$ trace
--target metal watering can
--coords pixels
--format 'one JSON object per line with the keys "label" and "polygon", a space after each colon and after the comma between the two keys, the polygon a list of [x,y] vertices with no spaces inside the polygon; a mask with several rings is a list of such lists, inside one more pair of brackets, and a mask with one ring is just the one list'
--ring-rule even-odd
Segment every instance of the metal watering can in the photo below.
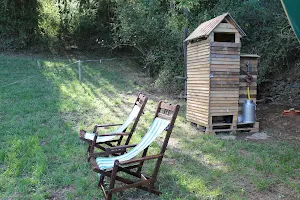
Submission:
{"label": "metal watering can", "polygon": [[252,101],[254,100],[244,100],[243,109],[243,122],[248,123],[254,123],[256,121],[255,112],[256,106],[254,102]]}

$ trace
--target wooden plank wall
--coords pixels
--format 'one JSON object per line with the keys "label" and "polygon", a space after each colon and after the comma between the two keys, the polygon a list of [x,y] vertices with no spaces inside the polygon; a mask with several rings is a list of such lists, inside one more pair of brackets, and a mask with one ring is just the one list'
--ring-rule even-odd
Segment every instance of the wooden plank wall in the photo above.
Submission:
{"label": "wooden plank wall", "polygon": [[238,33],[238,31],[232,24],[228,23],[220,23],[213,31],[213,32],[226,33]]}
{"label": "wooden plank wall", "polygon": [[242,114],[242,111],[244,100],[248,99],[247,98],[247,84],[245,80],[244,79],[246,75],[247,69],[247,65],[245,65],[249,62],[251,67],[250,68],[250,72],[253,77],[252,83],[250,85],[250,95],[252,100],[256,103],[257,93],[257,83],[258,67],[257,69],[258,63],[258,56],[245,56],[241,55],[240,69],[240,73],[239,78],[240,78],[239,95],[239,113]]}
{"label": "wooden plank wall", "polygon": [[188,44],[187,51],[187,112],[186,116],[188,121],[195,123],[199,125],[207,127],[208,126],[209,112],[209,96],[210,90],[209,86],[210,80],[210,48],[209,41],[207,38],[206,40],[198,41],[197,42]]}
{"label": "wooden plank wall", "polygon": [[[233,43],[215,42],[210,43],[211,48],[210,83],[210,117],[215,116],[234,115],[234,121],[238,120],[237,119],[238,111],[239,89],[240,60],[240,43]],[[234,122],[235,124],[238,122]]]}

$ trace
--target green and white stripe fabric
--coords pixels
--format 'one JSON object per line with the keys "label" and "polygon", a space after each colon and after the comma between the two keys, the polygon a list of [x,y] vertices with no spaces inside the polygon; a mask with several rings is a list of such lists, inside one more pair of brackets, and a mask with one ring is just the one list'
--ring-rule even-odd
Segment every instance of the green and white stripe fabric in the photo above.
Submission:
{"label": "green and white stripe fabric", "polygon": [[153,142],[168,126],[170,122],[171,121],[159,118],[155,118],[149,129],[145,135],[142,139],[138,144],[137,146],[136,146],[127,153],[119,156],[113,157],[100,157],[96,158],[97,165],[98,165],[101,170],[112,168],[115,160],[124,161],[128,160],[136,156]]}
{"label": "green and white stripe fabric", "polygon": [[[133,120],[137,117],[140,110],[140,107],[136,105],[135,105],[128,117],[126,121],[118,128],[112,132],[110,133],[119,133],[124,132],[127,127],[131,124]],[[99,142],[103,142],[112,140],[115,136],[107,136],[101,137],[101,135],[100,134],[97,138],[96,142],[99,143]],[[93,140],[95,135],[94,133],[90,133],[86,132],[84,138],[89,140]]]}

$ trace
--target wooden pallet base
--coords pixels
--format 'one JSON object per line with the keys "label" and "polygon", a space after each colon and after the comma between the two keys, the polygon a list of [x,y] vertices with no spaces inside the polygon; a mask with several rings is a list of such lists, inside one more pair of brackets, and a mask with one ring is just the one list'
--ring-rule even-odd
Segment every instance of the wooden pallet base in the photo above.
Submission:
{"label": "wooden pallet base", "polygon": [[[237,124],[237,126],[234,126],[227,124],[224,123],[224,127],[227,126],[231,128],[227,128],[213,129],[210,127],[206,127],[193,123],[190,124],[195,127],[201,131],[202,131],[206,134],[214,134],[214,135],[221,132],[231,132],[246,131],[252,133],[259,132],[259,122],[254,122],[256,123],[245,123]],[[236,127],[237,128],[232,128],[232,127]]]}

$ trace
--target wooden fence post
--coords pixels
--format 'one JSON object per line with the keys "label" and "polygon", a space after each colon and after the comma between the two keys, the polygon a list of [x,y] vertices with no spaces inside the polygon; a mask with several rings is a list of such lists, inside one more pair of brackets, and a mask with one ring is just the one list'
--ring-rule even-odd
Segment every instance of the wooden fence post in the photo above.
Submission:
{"label": "wooden fence post", "polygon": [[81,83],[82,78],[81,77],[81,60],[79,60],[78,63],[78,70],[79,80]]}

